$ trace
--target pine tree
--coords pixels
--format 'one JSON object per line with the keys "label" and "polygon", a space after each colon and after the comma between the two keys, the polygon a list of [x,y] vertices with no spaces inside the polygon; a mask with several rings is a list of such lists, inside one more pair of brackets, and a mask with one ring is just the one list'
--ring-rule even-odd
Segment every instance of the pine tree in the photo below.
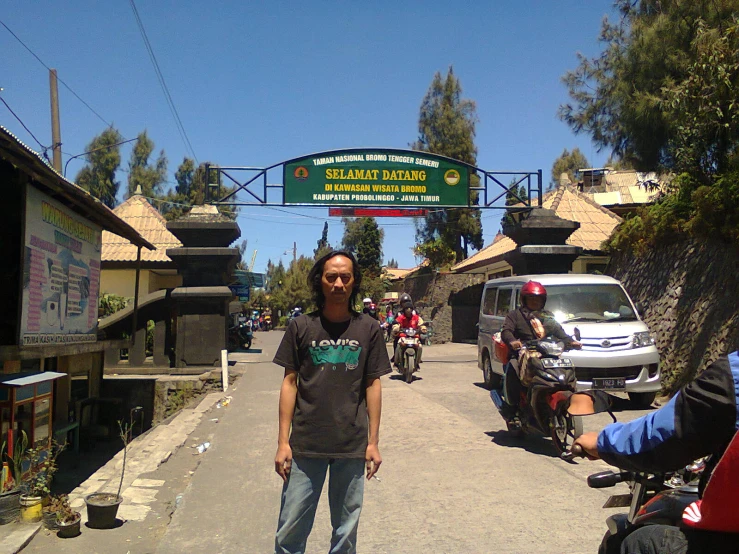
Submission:
{"label": "pine tree", "polygon": [[[474,142],[477,117],[475,101],[463,99],[461,85],[451,66],[445,78],[437,72],[421,105],[419,121],[419,139],[410,146],[417,150],[446,156],[472,165],[476,164],[477,149]],[[468,256],[470,247],[479,249],[483,246],[481,218],[479,209],[458,208],[432,211],[417,228],[417,253],[429,259],[432,266],[439,267],[461,261]],[[480,181],[476,175],[472,175],[470,184],[474,186]],[[473,205],[477,203],[477,193],[471,196]]]}
{"label": "pine tree", "polygon": [[167,159],[163,150],[159,154],[158,158],[154,161],[149,161],[155,148],[154,142],[149,138],[147,132],[143,131],[138,136],[131,154],[129,163],[128,196],[132,196],[140,186],[143,196],[151,198],[161,198],[163,194],[163,185],[166,181]]}
{"label": "pine tree", "polygon": [[87,164],[77,174],[75,181],[78,185],[100,200],[111,209],[116,206],[119,183],[114,176],[121,162],[120,146],[111,146],[124,140],[121,134],[115,129],[111,127],[95,137],[85,148],[88,153],[85,157]]}

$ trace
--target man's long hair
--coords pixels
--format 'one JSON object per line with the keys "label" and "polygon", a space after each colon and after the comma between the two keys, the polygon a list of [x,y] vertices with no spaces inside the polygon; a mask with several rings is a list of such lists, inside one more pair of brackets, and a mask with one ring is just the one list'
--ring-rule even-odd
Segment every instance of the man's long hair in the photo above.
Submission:
{"label": "man's long hair", "polygon": [[349,308],[352,313],[357,313],[354,308],[357,297],[359,293],[362,278],[357,261],[353,254],[348,251],[341,250],[339,251],[333,251],[318,259],[310,271],[308,277],[308,281],[313,293],[313,299],[320,310],[324,308],[326,301],[322,288],[322,277],[325,265],[328,260],[336,256],[343,256],[349,259],[352,263],[352,271],[354,279],[354,284],[349,299]]}

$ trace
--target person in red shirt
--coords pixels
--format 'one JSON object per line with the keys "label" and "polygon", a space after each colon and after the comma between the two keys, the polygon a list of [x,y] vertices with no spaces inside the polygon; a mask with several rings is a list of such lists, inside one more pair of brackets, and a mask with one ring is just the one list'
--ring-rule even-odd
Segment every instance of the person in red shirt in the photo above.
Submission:
{"label": "person in red shirt", "polygon": [[[399,367],[402,355],[401,349],[398,346],[398,334],[400,330],[410,328],[415,329],[419,329],[423,335],[426,331],[423,319],[415,312],[412,301],[409,295],[405,294],[401,298],[401,313],[397,316],[393,327],[394,345],[394,366]],[[422,347],[419,347],[418,356],[418,363],[420,364],[422,360]]]}

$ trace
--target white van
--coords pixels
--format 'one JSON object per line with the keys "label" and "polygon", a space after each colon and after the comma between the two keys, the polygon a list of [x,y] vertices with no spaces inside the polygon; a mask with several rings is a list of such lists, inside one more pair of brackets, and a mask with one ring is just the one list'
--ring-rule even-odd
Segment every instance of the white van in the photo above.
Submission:
{"label": "white van", "polygon": [[547,290],[546,309],[553,313],[568,334],[574,335],[578,329],[583,350],[570,350],[565,355],[574,362],[579,388],[629,392],[631,401],[643,407],[650,406],[660,388],[660,362],[654,339],[645,323],[641,320],[636,307],[618,280],[607,276],[583,274],[552,274],[515,276],[490,280],[484,285],[479,316],[478,343],[478,365],[483,372],[485,384],[488,388],[499,387],[502,381],[503,367],[494,357],[492,336],[500,331],[508,312],[519,307],[519,295],[521,287],[530,280],[540,282]]}

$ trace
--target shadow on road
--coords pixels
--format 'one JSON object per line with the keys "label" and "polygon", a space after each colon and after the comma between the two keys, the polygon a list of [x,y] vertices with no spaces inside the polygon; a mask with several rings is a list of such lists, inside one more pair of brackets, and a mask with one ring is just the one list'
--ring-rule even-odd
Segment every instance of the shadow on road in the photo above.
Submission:
{"label": "shadow on road", "polygon": [[524,437],[517,437],[506,430],[491,431],[484,433],[492,438],[492,442],[500,446],[511,448],[519,448],[531,453],[545,456],[555,458],[559,457],[553,445],[549,439],[538,435],[528,435]]}
{"label": "shadow on road", "polygon": [[[389,377],[389,379],[394,380],[401,381],[405,381],[405,377],[406,376],[395,373]],[[424,379],[423,378],[414,374],[412,377],[412,382],[418,381],[422,381]]]}

